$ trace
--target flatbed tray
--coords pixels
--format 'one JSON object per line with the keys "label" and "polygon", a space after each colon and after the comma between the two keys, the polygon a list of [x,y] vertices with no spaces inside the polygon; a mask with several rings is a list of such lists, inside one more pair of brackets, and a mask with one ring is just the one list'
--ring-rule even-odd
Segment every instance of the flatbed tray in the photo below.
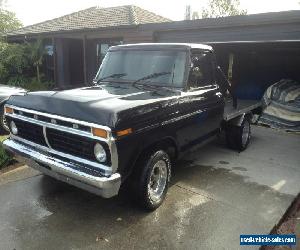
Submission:
{"label": "flatbed tray", "polygon": [[238,99],[237,102],[237,108],[234,108],[233,105],[233,101],[232,99],[228,99],[225,103],[224,116],[224,120],[227,121],[239,116],[239,115],[250,112],[251,111],[261,106],[262,105],[261,100],[242,100]]}

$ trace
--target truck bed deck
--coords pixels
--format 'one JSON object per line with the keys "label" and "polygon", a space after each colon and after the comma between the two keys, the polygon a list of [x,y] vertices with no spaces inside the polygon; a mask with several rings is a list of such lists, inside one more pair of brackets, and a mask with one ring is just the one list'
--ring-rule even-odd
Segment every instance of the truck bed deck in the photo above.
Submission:
{"label": "truck bed deck", "polygon": [[237,108],[234,108],[233,105],[233,100],[231,99],[227,99],[229,100],[226,100],[224,112],[224,120],[227,121],[232,119],[244,113],[247,113],[261,106],[262,105],[261,100],[242,100],[238,99],[237,102]]}

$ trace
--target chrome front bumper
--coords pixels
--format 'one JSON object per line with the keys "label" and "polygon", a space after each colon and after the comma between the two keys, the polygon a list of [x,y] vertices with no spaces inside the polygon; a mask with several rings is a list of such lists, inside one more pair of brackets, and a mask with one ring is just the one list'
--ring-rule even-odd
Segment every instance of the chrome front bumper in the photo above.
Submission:
{"label": "chrome front bumper", "polygon": [[[3,143],[4,148],[9,152],[13,154],[18,160],[35,169],[58,180],[62,181],[106,198],[112,197],[118,194],[121,183],[121,176],[117,173],[113,174],[109,177],[94,175],[80,171],[80,166],[67,162],[49,155],[44,152],[35,150],[33,147],[23,144],[11,139],[6,139]],[[84,166],[81,167],[84,169]]]}

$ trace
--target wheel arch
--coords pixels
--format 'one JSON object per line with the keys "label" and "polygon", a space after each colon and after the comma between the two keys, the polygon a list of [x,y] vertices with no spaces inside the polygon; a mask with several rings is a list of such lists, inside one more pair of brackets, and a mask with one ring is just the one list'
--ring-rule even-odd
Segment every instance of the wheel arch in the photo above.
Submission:
{"label": "wheel arch", "polygon": [[152,142],[147,145],[143,148],[141,153],[142,153],[148,150],[152,150],[156,148],[159,149],[165,150],[169,155],[172,158],[170,159],[175,159],[178,157],[179,149],[176,140],[172,137],[169,136]]}
{"label": "wheel arch", "polygon": [[1,107],[5,105],[6,101],[10,98],[6,98],[6,99],[0,101],[0,105]]}
{"label": "wheel arch", "polygon": [[145,145],[139,151],[132,164],[130,170],[125,178],[126,179],[134,173],[137,166],[137,164],[142,157],[147,153],[160,149],[166,151],[170,157],[172,162],[174,162],[177,158],[179,154],[179,149],[178,145],[176,141],[173,137],[169,136],[160,139],[154,140]]}
{"label": "wheel arch", "polygon": [[0,134],[8,134],[9,132],[8,128],[5,128],[4,121],[4,108],[5,104],[8,99],[3,99],[5,100],[1,100],[0,103]]}
{"label": "wheel arch", "polygon": [[244,113],[232,119],[227,122],[229,126],[230,125],[236,126],[240,127],[242,124],[245,118],[252,119],[252,118],[253,115],[251,111],[247,113]]}

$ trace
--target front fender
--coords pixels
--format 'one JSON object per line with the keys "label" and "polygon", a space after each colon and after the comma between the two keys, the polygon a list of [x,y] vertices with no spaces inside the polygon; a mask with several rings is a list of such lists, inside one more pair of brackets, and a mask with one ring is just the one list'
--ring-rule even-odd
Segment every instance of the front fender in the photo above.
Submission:
{"label": "front fender", "polygon": [[165,133],[164,128],[160,127],[159,128],[150,130],[146,132],[134,134],[128,136],[120,139],[116,141],[116,143],[118,154],[119,164],[118,171],[122,177],[122,181],[128,177],[131,173],[138,159],[143,152],[152,146],[156,145],[160,142],[164,142],[168,141],[172,143],[176,149],[176,155],[178,152],[178,144],[175,137],[169,134]]}
{"label": "front fender", "polygon": [[10,97],[6,98],[2,100],[0,100],[0,106],[4,106],[5,103],[9,98]]}

